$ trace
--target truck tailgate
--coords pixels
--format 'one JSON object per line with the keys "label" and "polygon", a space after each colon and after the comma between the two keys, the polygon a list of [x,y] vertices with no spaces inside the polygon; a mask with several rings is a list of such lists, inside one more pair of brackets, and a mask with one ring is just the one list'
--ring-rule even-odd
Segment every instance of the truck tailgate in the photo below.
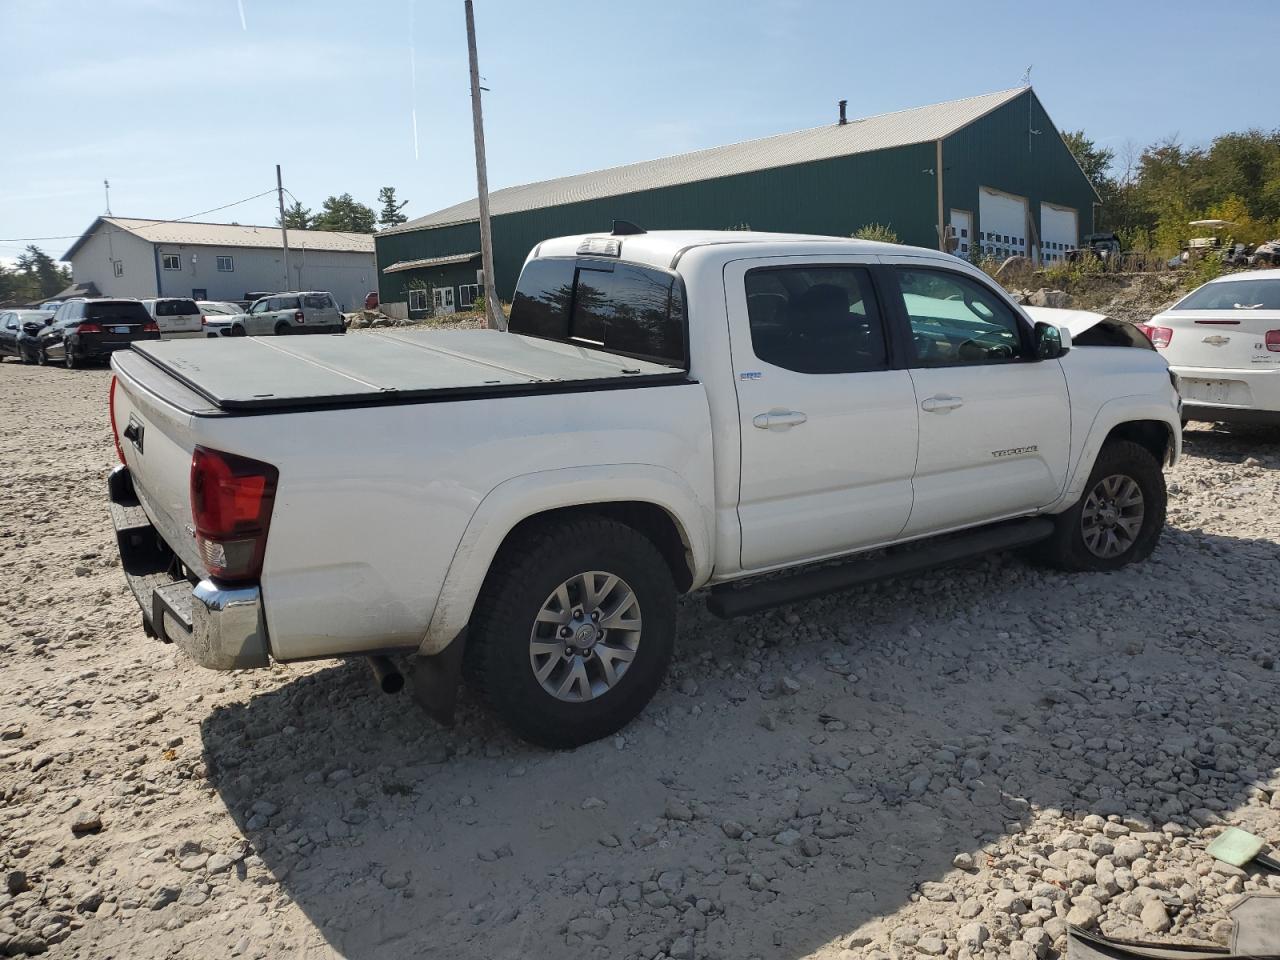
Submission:
{"label": "truck tailgate", "polygon": [[165,375],[134,352],[117,352],[112,359],[116,377],[112,390],[112,413],[125,463],[128,467],[139,506],[180,560],[193,572],[202,577],[206,574],[192,534],[189,492],[191,460],[196,443],[193,422],[196,415],[216,412],[209,403]]}

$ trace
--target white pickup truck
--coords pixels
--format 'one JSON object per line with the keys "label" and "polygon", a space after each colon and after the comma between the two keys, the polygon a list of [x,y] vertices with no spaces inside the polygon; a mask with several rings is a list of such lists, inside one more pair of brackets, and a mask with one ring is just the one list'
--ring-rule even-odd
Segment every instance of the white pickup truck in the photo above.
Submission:
{"label": "white pickup truck", "polygon": [[1180,456],[1180,399],[1164,360],[1152,350],[1076,346],[1055,325],[1034,322],[979,270],[945,253],[855,240],[742,232],[652,232],[622,226],[612,234],[548,239],[531,252],[518,283],[507,332],[492,330],[146,343],[112,357],[111,419],[121,461],[108,486],[125,571],[142,608],[145,628],[216,670],[319,658],[368,656],[385,689],[400,687],[406,662],[420,701],[439,717],[450,713],[459,674],[523,737],[552,746],[577,745],[615,732],[641,710],[661,683],[673,648],[677,595],[708,586],[711,609],[729,617],[988,551],[1028,546],[1046,561],[1073,570],[1111,570],[1149,555],[1163,529],[1166,499],[1162,468]]}

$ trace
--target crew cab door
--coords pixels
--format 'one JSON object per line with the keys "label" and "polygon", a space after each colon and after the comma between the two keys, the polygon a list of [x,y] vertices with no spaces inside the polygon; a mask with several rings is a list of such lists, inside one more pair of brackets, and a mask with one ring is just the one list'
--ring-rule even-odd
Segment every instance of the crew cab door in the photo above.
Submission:
{"label": "crew cab door", "polygon": [[912,505],[911,479],[916,459],[918,416],[909,371],[894,367],[885,314],[873,288],[871,264],[846,258],[772,258],[733,261],[724,271],[741,440],[741,470],[738,512],[741,528],[741,564],[746,571],[839,554],[896,538],[906,524]]}
{"label": "crew cab door", "polygon": [[1065,485],[1070,447],[1070,410],[1065,376],[1058,360],[1036,360],[1032,326],[1004,295],[978,277],[935,260],[886,258],[885,291],[903,333],[919,416],[919,451],[913,479],[914,505],[904,535],[921,535],[1031,512],[1055,501]]}

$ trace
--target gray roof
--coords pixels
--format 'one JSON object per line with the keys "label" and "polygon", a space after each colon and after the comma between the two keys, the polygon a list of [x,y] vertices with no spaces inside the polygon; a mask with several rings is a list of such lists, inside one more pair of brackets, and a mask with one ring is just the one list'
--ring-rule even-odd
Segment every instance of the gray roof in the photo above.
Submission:
{"label": "gray roof", "polygon": [[[999,92],[910,109],[775,136],[493,191],[490,195],[491,215],[501,215],[665,187],[943,139],[1029,90],[1025,86]],[[383,235],[478,220],[478,202],[474,198],[384,231]]]}
{"label": "gray roof", "polygon": [[[280,227],[180,221],[162,221],[104,216],[97,218],[61,259],[69,260],[80,246],[103,224],[108,224],[155,244],[167,244],[272,249],[282,249]],[[290,249],[374,254],[373,234],[362,234],[290,229],[287,234]]]}
{"label": "gray roof", "polygon": [[453,264],[465,263],[481,256],[479,251],[414,260],[398,261],[382,269],[384,274]]}

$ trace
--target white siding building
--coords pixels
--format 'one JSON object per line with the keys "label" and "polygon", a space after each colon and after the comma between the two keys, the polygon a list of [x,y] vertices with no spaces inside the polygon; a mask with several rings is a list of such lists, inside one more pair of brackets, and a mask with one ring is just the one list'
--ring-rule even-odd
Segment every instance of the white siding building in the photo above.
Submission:
{"label": "white siding building", "polygon": [[300,230],[289,230],[289,271],[286,279],[281,233],[278,227],[159,221],[100,216],[66,253],[76,285],[92,283],[103,296],[149,297],[178,296],[212,300],[243,300],[249,293],[291,290],[323,290],[331,292],[345,312],[362,308],[366,293],[378,288],[372,235]]}

